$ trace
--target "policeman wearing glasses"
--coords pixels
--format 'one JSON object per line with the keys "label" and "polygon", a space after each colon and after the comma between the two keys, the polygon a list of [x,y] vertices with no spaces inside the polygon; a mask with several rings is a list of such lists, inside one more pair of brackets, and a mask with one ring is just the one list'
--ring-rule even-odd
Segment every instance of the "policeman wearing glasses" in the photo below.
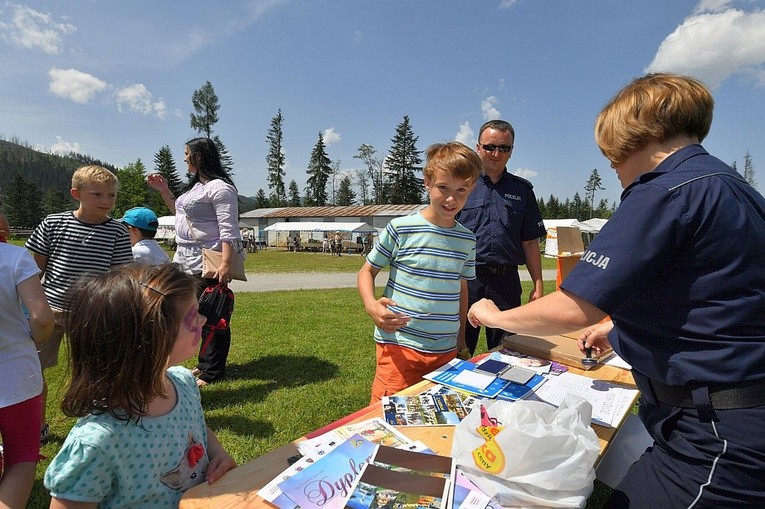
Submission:
{"label": "policeman wearing glasses", "polygon": [[[480,128],[476,150],[483,164],[483,175],[478,180],[464,207],[457,217],[458,221],[475,233],[477,239],[476,262],[476,279],[468,282],[469,290],[469,306],[483,298],[490,298],[502,310],[521,306],[521,287],[517,265],[526,265],[534,285],[529,297],[530,301],[544,296],[540,251],[538,239],[546,234],[532,184],[526,180],[511,174],[506,170],[506,165],[511,156],[514,142],[514,129],[510,123],[502,120],[491,120]],[[475,351],[481,327],[473,327],[468,323],[466,327],[466,340],[471,357]],[[486,327],[487,345],[489,349],[499,346],[505,331]],[[460,357],[465,357],[467,352],[460,352]]]}

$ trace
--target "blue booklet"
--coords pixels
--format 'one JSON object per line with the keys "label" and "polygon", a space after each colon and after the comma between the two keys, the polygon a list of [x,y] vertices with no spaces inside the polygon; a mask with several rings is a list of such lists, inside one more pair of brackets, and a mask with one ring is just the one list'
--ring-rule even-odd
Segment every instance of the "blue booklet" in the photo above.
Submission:
{"label": "blue booklet", "polygon": [[473,363],[455,358],[444,366],[422,377],[426,379],[464,392],[488,398],[495,398],[510,382],[506,381],[496,377],[491,383],[484,387],[466,384],[460,381],[465,379],[459,375],[467,371],[474,371],[477,366]]}
{"label": "blue booklet", "polygon": [[543,375],[535,374],[526,384],[522,385],[510,382],[496,395],[496,399],[512,401],[524,398],[538,388],[546,379]]}

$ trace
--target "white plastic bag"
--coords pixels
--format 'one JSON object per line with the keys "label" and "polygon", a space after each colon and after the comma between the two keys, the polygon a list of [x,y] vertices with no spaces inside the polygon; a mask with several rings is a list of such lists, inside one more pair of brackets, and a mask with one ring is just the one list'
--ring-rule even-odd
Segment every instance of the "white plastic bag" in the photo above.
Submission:
{"label": "white plastic bag", "polygon": [[558,408],[542,402],[526,401],[507,402],[499,400],[485,406],[484,423],[495,418],[495,425],[483,426],[480,406],[472,411],[456,428],[452,449],[452,455],[465,473],[481,490],[505,507],[583,507],[592,491],[595,477],[594,466],[600,450],[598,439],[590,424],[592,407],[585,399],[569,394]]}

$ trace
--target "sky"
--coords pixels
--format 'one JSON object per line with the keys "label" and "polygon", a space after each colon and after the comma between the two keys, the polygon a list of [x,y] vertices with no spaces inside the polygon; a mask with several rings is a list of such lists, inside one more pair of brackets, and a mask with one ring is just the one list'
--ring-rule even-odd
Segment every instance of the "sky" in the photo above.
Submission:
{"label": "sky", "polygon": [[507,170],[531,180],[538,198],[584,196],[584,187],[593,169],[597,169],[606,188],[595,196],[618,202],[621,184],[593,141],[593,122],[601,108],[623,85],[647,72],[666,71],[694,76],[710,86],[716,101],[714,122],[704,145],[715,156],[743,171],[744,154],[750,152],[761,189],[765,189],[765,0],[375,0],[233,0],[214,2],[197,0],[67,1],[6,2],[0,6],[0,138],[20,140],[40,150],[55,153],[76,151],[123,168],[140,159],[151,173],[158,149],[169,144],[181,175],[185,174],[182,145],[197,134],[190,126],[191,94],[210,80],[220,100],[219,121],[213,128],[234,159],[234,179],[241,195],[254,196],[261,187],[267,193],[267,132],[272,118],[282,110],[287,185],[294,179],[303,195],[311,151],[322,132],[328,156],[349,176],[363,165],[355,156],[360,145],[369,143],[386,156],[397,126],[407,114],[421,152],[432,143],[459,140],[474,148],[480,125],[496,117],[512,122],[516,131],[515,148]]}

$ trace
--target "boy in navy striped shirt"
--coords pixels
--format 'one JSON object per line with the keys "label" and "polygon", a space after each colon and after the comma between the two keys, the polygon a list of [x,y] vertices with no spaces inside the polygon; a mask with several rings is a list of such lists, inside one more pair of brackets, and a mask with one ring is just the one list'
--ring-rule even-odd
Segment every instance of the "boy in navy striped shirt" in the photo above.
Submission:
{"label": "boy in navy striped shirt", "polygon": [[[118,178],[105,167],[89,165],[77,169],[72,176],[71,196],[80,203],[77,210],[50,214],[40,223],[26,243],[42,273],[42,284],[48,301],[54,312],[56,325],[47,344],[38,352],[43,370],[57,364],[59,348],[63,335],[63,314],[66,309],[68,292],[71,284],[77,277],[86,272],[105,272],[113,267],[131,262],[133,258],[128,231],[124,224],[107,216],[115,206],[118,187]],[[47,382],[43,390],[43,421],[41,435],[43,439],[47,436],[47,425],[45,421],[45,412],[47,389]]]}

